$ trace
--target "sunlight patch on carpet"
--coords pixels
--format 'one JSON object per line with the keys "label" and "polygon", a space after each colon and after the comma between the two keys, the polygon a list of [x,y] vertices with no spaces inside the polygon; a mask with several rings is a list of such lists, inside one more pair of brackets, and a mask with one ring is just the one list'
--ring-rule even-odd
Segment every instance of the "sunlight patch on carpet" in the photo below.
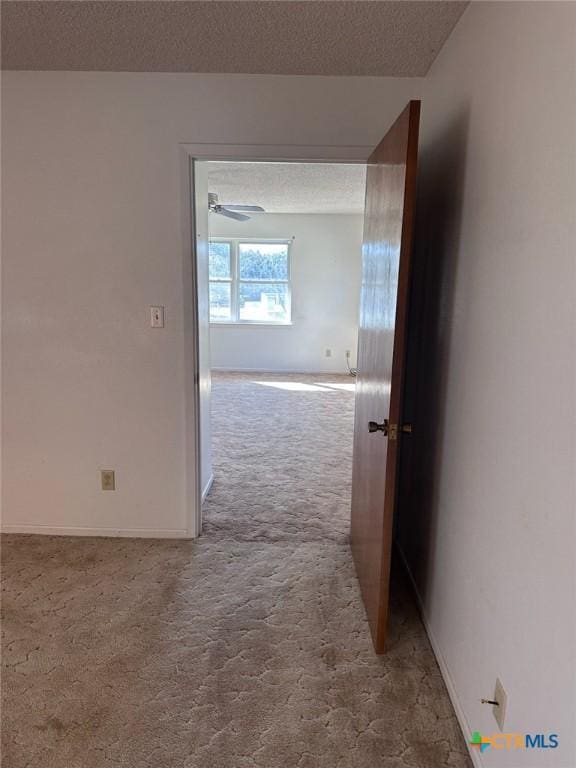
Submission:
{"label": "sunlight patch on carpet", "polygon": [[253,383],[263,386],[275,388],[288,391],[305,392],[319,392],[323,393],[330,392],[331,390],[316,384],[287,381],[282,382],[280,381],[254,381]]}

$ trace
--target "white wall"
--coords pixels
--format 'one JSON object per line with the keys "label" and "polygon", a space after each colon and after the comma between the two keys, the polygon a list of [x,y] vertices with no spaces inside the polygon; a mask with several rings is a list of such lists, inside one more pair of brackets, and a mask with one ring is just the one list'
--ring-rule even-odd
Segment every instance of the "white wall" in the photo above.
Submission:
{"label": "white wall", "polygon": [[[189,288],[183,262],[179,142],[303,145],[375,145],[408,99],[419,95],[420,79],[289,77],[123,73],[8,72],[2,74],[3,346],[3,523],[4,529],[185,535],[188,524],[187,485],[188,469],[185,388],[191,341],[185,332],[184,297]],[[166,306],[166,329],[149,328],[148,306],[154,303]],[[99,468],[116,469],[117,492],[102,492],[99,488]]]}
{"label": "white wall", "polygon": [[[291,251],[292,326],[211,325],[212,366],[219,369],[312,372],[347,372],[345,350],[351,350],[351,365],[355,365],[356,356],[363,219],[362,215],[260,214],[241,224],[217,215],[210,216],[211,236],[231,237],[294,238]],[[326,348],[332,349],[332,357],[325,357]]]}
{"label": "white wall", "polygon": [[486,766],[575,768],[575,723],[574,479],[575,475],[575,267],[576,7],[575,3],[472,3],[430,71],[423,94],[419,218],[417,255],[428,255],[427,288],[438,290],[429,317],[436,316],[437,325],[426,330],[434,345],[426,350],[420,420],[426,464],[414,481],[417,503],[401,521],[401,542],[418,585],[428,623],[466,729],[490,734],[498,730],[490,710],[478,700],[491,696],[497,675],[509,693],[505,731],[560,734],[560,749],[508,752],[489,749],[478,762]]}

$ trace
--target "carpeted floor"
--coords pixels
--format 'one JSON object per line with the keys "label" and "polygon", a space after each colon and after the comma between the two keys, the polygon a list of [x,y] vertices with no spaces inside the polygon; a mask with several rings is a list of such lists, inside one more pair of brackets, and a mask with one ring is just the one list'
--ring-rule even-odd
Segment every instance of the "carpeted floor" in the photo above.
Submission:
{"label": "carpeted floor", "polygon": [[470,768],[469,759],[433,655],[407,589],[397,573],[393,583],[390,649],[385,657],[374,656],[347,543],[353,400],[349,377],[220,375],[214,381],[215,484],[205,507],[205,536],[198,542],[3,536],[3,765],[7,768],[444,768]]}

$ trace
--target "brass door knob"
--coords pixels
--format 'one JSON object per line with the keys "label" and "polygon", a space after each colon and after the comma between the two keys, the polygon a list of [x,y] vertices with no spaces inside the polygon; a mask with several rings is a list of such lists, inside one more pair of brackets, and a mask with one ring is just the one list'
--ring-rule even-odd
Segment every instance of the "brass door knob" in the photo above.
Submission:
{"label": "brass door knob", "polygon": [[383,423],[378,423],[374,421],[370,421],[368,425],[369,432],[372,433],[379,431],[383,432],[385,436],[388,436],[390,440],[396,440],[399,432],[406,434],[412,434],[413,430],[412,425],[409,423],[404,424],[399,427],[394,424],[390,424],[388,419],[385,419]]}
{"label": "brass door knob", "polygon": [[368,427],[370,434],[378,431],[383,431],[384,435],[388,435],[389,423],[388,419],[385,419],[383,423],[380,424],[374,421],[370,421]]}

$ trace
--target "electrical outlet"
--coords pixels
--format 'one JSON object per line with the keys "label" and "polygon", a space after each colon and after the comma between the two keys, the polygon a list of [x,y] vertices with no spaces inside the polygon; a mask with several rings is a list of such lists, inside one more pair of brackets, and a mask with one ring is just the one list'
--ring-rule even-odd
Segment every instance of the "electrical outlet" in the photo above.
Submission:
{"label": "electrical outlet", "polygon": [[332,357],[332,349],[328,348],[326,348],[325,353],[325,355],[327,358]]}
{"label": "electrical outlet", "polygon": [[151,327],[156,328],[164,328],[164,306],[150,306],[150,323]]}
{"label": "electrical outlet", "polygon": [[492,709],[494,717],[501,731],[503,731],[507,704],[507,695],[499,678],[497,678],[494,693],[493,700],[499,704],[497,705],[493,705]]}
{"label": "electrical outlet", "polygon": [[345,353],[346,359],[350,359],[351,355],[351,351],[350,350],[346,350]]}
{"label": "electrical outlet", "polygon": [[115,470],[101,470],[101,486],[102,490],[107,491],[115,491]]}

